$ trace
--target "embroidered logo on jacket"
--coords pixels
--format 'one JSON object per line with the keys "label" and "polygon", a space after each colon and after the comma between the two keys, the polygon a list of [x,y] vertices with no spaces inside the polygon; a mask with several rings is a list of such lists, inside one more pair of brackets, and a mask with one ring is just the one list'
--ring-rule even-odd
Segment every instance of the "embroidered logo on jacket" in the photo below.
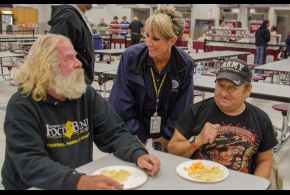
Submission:
{"label": "embroidered logo on jacket", "polygon": [[172,80],[172,89],[174,89],[178,88],[179,84],[178,85],[178,81],[174,80]]}

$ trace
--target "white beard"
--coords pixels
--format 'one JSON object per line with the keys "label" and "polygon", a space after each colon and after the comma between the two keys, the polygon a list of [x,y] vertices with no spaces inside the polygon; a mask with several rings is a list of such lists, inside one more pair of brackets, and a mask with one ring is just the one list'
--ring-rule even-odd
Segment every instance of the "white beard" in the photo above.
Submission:
{"label": "white beard", "polygon": [[82,68],[78,68],[68,75],[64,76],[58,70],[55,74],[54,80],[50,84],[50,88],[57,94],[69,99],[75,99],[79,98],[85,93],[87,86],[85,82],[84,70]]}

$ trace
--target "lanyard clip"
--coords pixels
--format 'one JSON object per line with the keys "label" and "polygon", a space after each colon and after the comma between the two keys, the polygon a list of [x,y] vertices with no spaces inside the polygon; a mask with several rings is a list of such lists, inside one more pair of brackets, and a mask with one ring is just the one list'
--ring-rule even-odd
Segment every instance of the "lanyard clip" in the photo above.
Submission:
{"label": "lanyard clip", "polygon": [[158,107],[156,105],[156,112],[153,114],[153,117],[157,118],[156,117],[158,116],[158,112],[157,111]]}

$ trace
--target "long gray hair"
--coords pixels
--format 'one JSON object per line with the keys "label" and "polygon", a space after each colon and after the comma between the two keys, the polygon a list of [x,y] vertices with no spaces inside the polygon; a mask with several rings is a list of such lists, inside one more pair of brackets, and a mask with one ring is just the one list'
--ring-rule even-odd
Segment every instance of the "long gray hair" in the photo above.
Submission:
{"label": "long gray hair", "polygon": [[63,41],[69,41],[71,40],[62,35],[50,34],[40,35],[36,41],[35,41],[30,49],[26,59],[20,68],[16,71],[14,80],[19,83],[18,87],[22,94],[26,96],[32,95],[32,98],[36,101],[46,100],[46,90],[51,80],[53,75],[52,70],[54,69],[51,67],[57,67],[59,63],[59,55],[56,51],[56,47]]}

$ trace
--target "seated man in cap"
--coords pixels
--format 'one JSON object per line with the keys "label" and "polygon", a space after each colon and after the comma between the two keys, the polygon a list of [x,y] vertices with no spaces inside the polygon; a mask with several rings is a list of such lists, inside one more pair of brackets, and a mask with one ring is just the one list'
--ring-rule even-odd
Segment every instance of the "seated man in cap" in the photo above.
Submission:
{"label": "seated man in cap", "polygon": [[192,159],[204,159],[217,162],[231,169],[251,174],[269,179],[271,173],[272,163],[272,148],[278,144],[277,140],[274,134],[272,122],[267,114],[259,108],[245,101],[250,95],[252,87],[251,81],[252,73],[247,63],[238,59],[230,59],[223,62],[216,77],[214,96],[191,105],[183,113],[175,125],[176,128],[173,136],[168,145],[168,152],[172,154]]}

